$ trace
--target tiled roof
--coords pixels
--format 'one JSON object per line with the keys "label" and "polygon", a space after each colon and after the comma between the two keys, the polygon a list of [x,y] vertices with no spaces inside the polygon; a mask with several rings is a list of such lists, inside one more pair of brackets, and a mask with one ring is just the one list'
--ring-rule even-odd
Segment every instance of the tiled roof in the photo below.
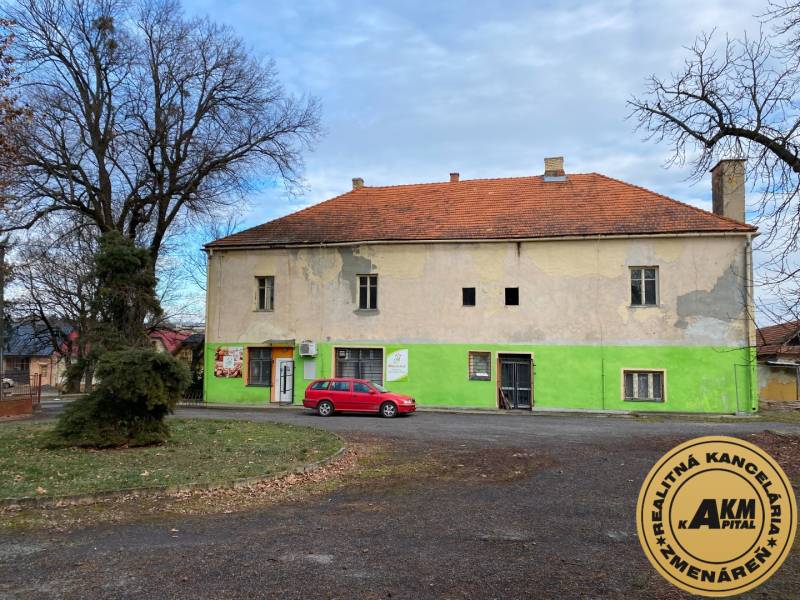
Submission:
{"label": "tiled roof", "polygon": [[796,343],[789,343],[795,340],[800,332],[800,321],[789,322],[758,329],[756,338],[757,342],[757,354],[759,358],[764,358],[776,355],[800,355],[800,344]]}
{"label": "tiled roof", "polygon": [[297,212],[210,243],[208,247],[258,246],[376,241],[394,241],[516,239],[573,236],[662,234],[700,232],[755,232],[752,226],[707,212],[640,187],[598,174],[568,174],[566,181],[544,181],[542,176],[360,188]]}

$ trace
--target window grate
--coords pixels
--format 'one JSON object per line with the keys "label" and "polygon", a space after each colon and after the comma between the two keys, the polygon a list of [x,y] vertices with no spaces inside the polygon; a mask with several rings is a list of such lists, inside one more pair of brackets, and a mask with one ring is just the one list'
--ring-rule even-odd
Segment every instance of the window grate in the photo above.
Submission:
{"label": "window grate", "polygon": [[257,386],[271,387],[272,377],[272,353],[271,348],[257,348],[248,348],[248,385]]}
{"label": "window grate", "polygon": [[663,402],[665,398],[664,389],[664,371],[624,371],[624,401],[640,401]]}
{"label": "window grate", "polygon": [[469,380],[491,380],[491,352],[469,352]]}
{"label": "window grate", "polygon": [[383,384],[383,350],[379,348],[336,348],[336,377],[346,377],[360,379],[366,379],[379,384]]}

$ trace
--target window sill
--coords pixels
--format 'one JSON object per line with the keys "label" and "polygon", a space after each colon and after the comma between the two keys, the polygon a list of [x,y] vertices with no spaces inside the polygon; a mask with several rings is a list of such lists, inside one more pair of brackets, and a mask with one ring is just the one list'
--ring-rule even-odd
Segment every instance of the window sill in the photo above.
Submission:
{"label": "window sill", "polygon": [[272,388],[271,384],[251,384],[249,383],[245,385],[247,386],[245,387],[262,388]]}
{"label": "window sill", "polygon": [[633,398],[624,398],[623,400],[626,402],[644,403],[648,403],[663,404],[665,403],[664,399],[647,399],[641,398],[643,399]]}
{"label": "window sill", "polygon": [[253,309],[253,312],[262,313],[273,313],[274,311],[274,309]]}
{"label": "window sill", "polygon": [[354,310],[354,314],[360,315],[369,316],[380,314],[380,313],[379,309],[359,309],[361,308]]}
{"label": "window sill", "polygon": [[647,304],[635,305],[631,304],[627,307],[632,309],[653,308],[661,308],[661,304]]}

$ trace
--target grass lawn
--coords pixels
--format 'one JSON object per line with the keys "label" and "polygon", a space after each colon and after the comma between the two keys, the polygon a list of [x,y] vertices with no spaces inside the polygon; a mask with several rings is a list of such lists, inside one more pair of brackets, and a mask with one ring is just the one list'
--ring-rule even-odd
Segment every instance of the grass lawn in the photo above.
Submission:
{"label": "grass lawn", "polygon": [[53,424],[7,424],[0,426],[0,498],[73,495],[131,488],[181,484],[195,482],[212,483],[247,477],[275,474],[330,456],[342,446],[340,439],[325,431],[309,428],[275,424],[209,420],[183,420],[171,419],[172,437],[165,445],[144,448],[105,450],[98,451],[74,448],[51,450],[41,448],[44,437]]}

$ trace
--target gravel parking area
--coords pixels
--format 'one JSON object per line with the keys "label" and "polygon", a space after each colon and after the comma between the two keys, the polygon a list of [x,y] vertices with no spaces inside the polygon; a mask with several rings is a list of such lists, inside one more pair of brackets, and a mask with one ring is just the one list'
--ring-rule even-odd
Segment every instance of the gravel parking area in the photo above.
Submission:
{"label": "gravel parking area", "polygon": [[[264,420],[325,427],[358,444],[378,443],[382,449],[369,477],[352,476],[347,483],[321,496],[229,514],[176,518],[153,517],[120,524],[91,525],[61,533],[50,530],[28,530],[0,536],[0,598],[263,598],[688,598],[663,581],[648,564],[636,539],[634,513],[638,490],[647,471],[664,451],[687,438],[708,434],[752,436],[757,443],[774,444],[773,451],[790,453],[798,425],[743,422],[654,422],[602,417],[498,416],[422,413],[394,420],[357,416],[319,418],[301,411],[242,412],[181,409],[178,416]],[[789,598],[800,588],[800,558],[796,550],[774,578],[744,598]],[[780,436],[759,434],[766,429],[781,431]],[[800,474],[789,472],[795,482]]]}

